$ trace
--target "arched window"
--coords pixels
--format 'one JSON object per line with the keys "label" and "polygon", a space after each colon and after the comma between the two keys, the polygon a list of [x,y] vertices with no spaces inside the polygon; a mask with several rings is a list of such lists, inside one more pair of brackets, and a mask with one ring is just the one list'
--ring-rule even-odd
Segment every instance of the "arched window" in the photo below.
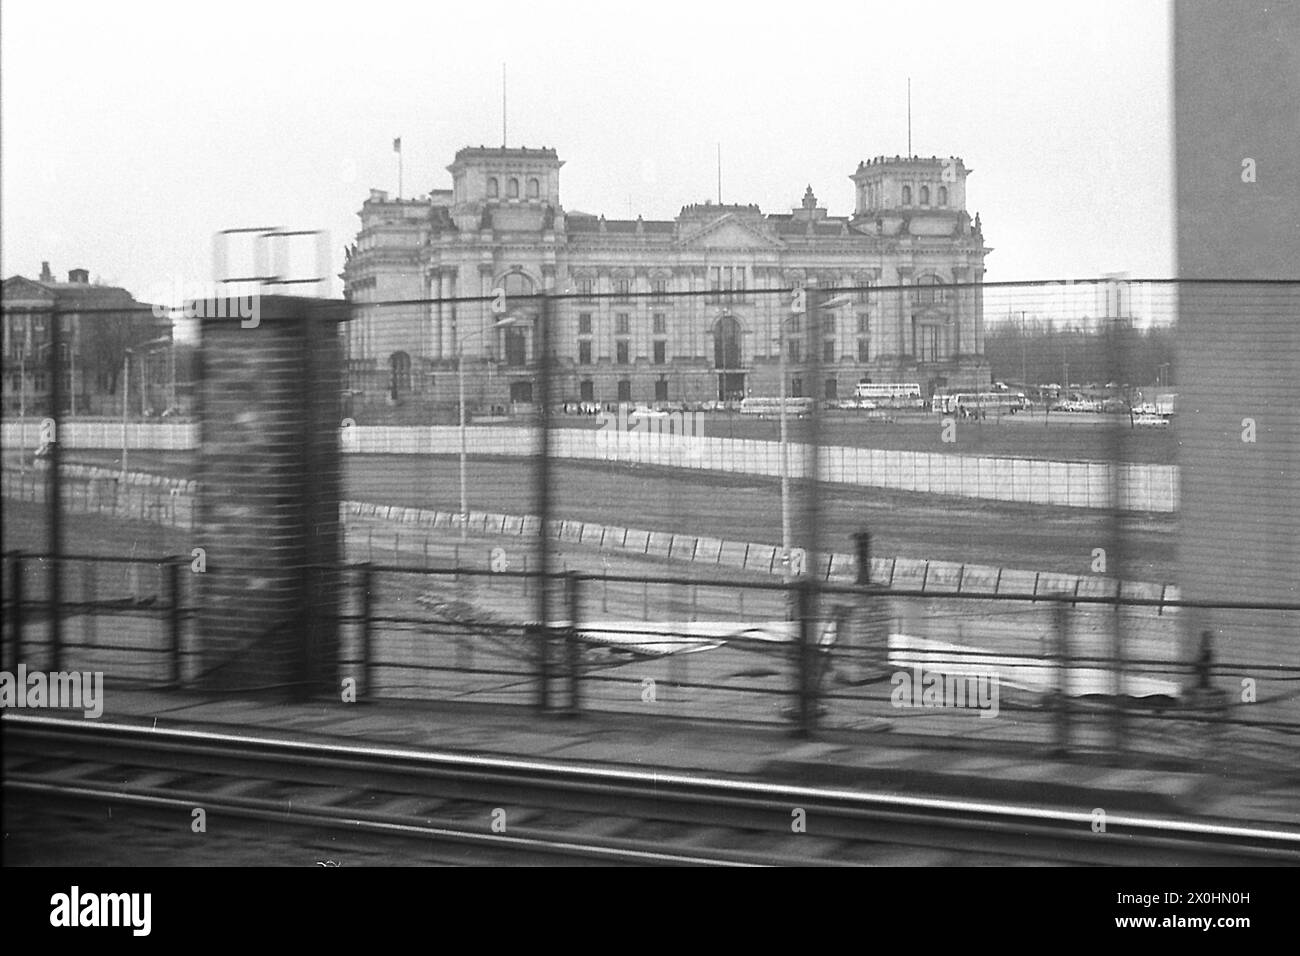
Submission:
{"label": "arched window", "polygon": [[921,205],[928,205],[930,201],[930,191],[928,186],[924,185],[920,187],[920,201]]}
{"label": "arched window", "polygon": [[902,203],[904,206],[911,205],[912,199],[912,192],[910,186],[903,186],[902,191]]}
{"label": "arched window", "polygon": [[506,292],[508,308],[513,306],[512,299],[518,297],[532,295],[534,287],[532,281],[527,275],[519,272],[510,272],[505,276],[503,286]]}
{"label": "arched window", "polygon": [[527,182],[527,194],[528,198],[538,198],[540,191],[539,180],[536,178],[529,178]]}
{"label": "arched window", "polygon": [[498,180],[494,177],[488,179],[487,188],[487,194],[489,198],[497,198],[499,195],[499,187]]}
{"label": "arched window", "polygon": [[916,283],[917,289],[914,295],[914,303],[922,305],[941,303],[945,301],[945,294],[941,287],[943,283],[938,276],[930,274],[919,277]]}
{"label": "arched window", "polygon": [[945,207],[948,203],[948,192],[945,186],[940,186],[938,193],[938,204]]}
{"label": "arched window", "polygon": [[512,177],[508,180],[507,187],[507,198],[519,198],[519,186],[518,179]]}
{"label": "arched window", "polygon": [[714,328],[715,350],[715,369],[741,369],[741,329],[739,321],[731,316],[724,316],[718,320]]}

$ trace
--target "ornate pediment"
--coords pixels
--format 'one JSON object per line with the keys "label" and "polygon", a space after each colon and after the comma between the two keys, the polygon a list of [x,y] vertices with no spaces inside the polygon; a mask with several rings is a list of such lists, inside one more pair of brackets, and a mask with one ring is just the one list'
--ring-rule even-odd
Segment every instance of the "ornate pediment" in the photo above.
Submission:
{"label": "ornate pediment", "polygon": [[763,232],[761,228],[732,213],[728,213],[683,236],[677,244],[684,248],[753,249],[768,249],[781,248],[785,245],[779,240]]}
{"label": "ornate pediment", "polygon": [[55,294],[43,285],[20,275],[15,275],[3,281],[3,298],[7,304],[21,301],[25,302],[34,301],[46,302],[55,299]]}

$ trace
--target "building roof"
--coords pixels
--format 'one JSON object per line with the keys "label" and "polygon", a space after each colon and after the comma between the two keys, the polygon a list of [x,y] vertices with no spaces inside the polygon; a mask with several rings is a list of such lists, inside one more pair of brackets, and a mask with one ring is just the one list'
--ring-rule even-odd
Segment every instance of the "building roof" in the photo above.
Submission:
{"label": "building roof", "polygon": [[137,301],[129,291],[121,287],[88,283],[77,283],[32,279],[19,275],[14,275],[3,281],[4,298],[11,301],[27,298],[39,298],[43,300],[52,300],[52,305],[61,308],[74,308],[99,309],[117,307],[133,310],[147,308],[146,304]]}
{"label": "building roof", "polygon": [[[823,219],[812,221],[811,235],[822,237],[832,237],[846,235],[866,235],[863,231],[850,225],[846,217],[828,217]],[[777,235],[784,236],[809,235],[809,220],[795,218],[789,214],[767,216],[765,221],[771,224]]]}
{"label": "building roof", "polygon": [[466,146],[456,152],[454,160],[458,164],[462,159],[479,158],[508,159],[558,159],[556,149],[549,147],[532,148],[524,147],[487,147],[481,145],[477,147]]}
{"label": "building roof", "polygon": [[[602,231],[602,220],[598,217],[590,216],[586,214],[571,214],[566,214],[565,228],[569,233],[597,233]],[[638,230],[638,220],[603,220],[604,231],[608,233],[623,234],[636,234]],[[641,230],[644,234],[673,234],[676,229],[675,221],[640,220]]]}
{"label": "building roof", "polygon": [[678,218],[712,218],[729,213],[738,213],[743,215],[762,216],[760,208],[757,204],[727,204],[708,202],[689,204],[682,207]]}

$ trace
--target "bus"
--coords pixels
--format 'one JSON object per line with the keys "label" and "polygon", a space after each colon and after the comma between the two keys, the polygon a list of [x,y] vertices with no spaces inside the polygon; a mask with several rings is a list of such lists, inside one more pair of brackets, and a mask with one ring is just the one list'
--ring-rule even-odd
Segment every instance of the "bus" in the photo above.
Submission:
{"label": "bus", "polygon": [[[779,418],[782,399],[773,397],[752,397],[742,400],[740,408],[741,414],[758,416],[762,418]],[[809,415],[813,412],[814,400],[809,397],[787,397],[784,401],[787,416],[801,418]]]}
{"label": "bus", "polygon": [[855,386],[854,397],[859,401],[869,401],[878,406],[905,407],[924,407],[924,400],[919,383],[864,383]]}
{"label": "bus", "polygon": [[979,393],[957,393],[945,395],[935,395],[934,400],[934,410],[942,414],[960,414],[967,417],[1007,414],[1013,414],[1028,407],[1028,403],[1023,392],[999,391]]}

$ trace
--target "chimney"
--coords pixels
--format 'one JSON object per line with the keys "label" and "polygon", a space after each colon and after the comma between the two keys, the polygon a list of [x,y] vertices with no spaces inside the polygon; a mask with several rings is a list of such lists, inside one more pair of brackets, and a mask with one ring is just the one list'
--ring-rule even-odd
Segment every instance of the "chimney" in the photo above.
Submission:
{"label": "chimney", "polygon": [[71,284],[89,284],[89,272],[85,269],[71,269],[68,273],[68,282]]}
{"label": "chimney", "polygon": [[42,270],[40,276],[40,281],[45,282],[53,281],[53,276],[50,269],[50,265],[48,261],[42,261]]}

